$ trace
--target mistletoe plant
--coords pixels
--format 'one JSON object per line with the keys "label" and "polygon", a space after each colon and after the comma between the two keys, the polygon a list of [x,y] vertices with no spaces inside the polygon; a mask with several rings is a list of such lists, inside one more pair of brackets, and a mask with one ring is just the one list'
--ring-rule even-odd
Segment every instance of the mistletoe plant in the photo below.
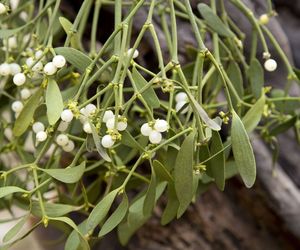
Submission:
{"label": "mistletoe plant", "polygon": [[[223,1],[210,0],[210,5],[201,3],[193,10],[189,1],[171,0],[166,1],[144,0],[84,0],[74,20],[63,11],[60,0],[20,1],[13,0],[0,2],[1,74],[0,102],[1,121],[0,158],[0,188],[1,208],[12,212],[12,217],[1,221],[13,220],[17,222],[6,234],[3,241],[3,249],[8,248],[38,227],[50,224],[63,231],[66,249],[86,249],[116,228],[121,243],[126,244],[135,231],[149,219],[156,204],[162,195],[168,199],[160,221],[164,225],[181,216],[191,203],[214,182],[220,190],[224,190],[226,179],[239,174],[247,188],[254,184],[256,176],[256,165],[249,134],[255,130],[272,146],[276,146],[276,135],[292,127],[299,133],[299,123],[295,105],[299,106],[299,97],[288,96],[291,81],[298,80],[296,73],[274,37],[265,25],[275,13],[269,0],[267,13],[257,18],[241,0],[229,0],[232,4],[248,18],[253,27],[251,55],[246,57],[243,48],[244,39],[248,39],[228,15]],[[288,74],[286,87],[282,90],[264,86],[264,71],[276,71],[277,63],[270,55],[266,39],[270,41],[287,68]],[[177,34],[179,21],[189,23],[197,45],[179,56],[178,42],[180,38]],[[114,13],[114,19],[104,21],[114,23],[114,28],[105,41],[97,41],[102,29],[106,24],[100,22],[101,12],[106,10]],[[152,64],[147,64],[142,58],[143,45],[146,35],[153,45]],[[147,10],[147,15],[137,35],[133,32],[135,18],[141,9]],[[12,211],[13,206],[21,207],[25,212],[21,217],[15,216]],[[152,21],[153,17],[160,20],[159,29],[163,31],[164,37],[158,36],[156,25]],[[18,233],[29,220],[33,228],[24,233]],[[256,58],[258,43],[262,45],[264,53]],[[166,43],[168,55],[162,51],[162,40]],[[205,46],[209,38],[213,41],[210,50]],[[263,68],[259,60],[263,60]]]}

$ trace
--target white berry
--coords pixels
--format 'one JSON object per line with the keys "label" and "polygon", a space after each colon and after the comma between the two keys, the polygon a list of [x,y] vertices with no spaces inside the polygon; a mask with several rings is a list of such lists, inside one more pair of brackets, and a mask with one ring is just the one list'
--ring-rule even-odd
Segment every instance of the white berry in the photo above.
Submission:
{"label": "white berry", "polygon": [[65,131],[68,127],[69,123],[67,122],[61,121],[58,127],[58,131],[62,131],[61,132]]}
{"label": "white berry", "polygon": [[32,129],[34,133],[37,133],[45,130],[45,127],[43,123],[39,122],[35,122],[32,126]]}
{"label": "white berry", "polygon": [[117,129],[118,131],[122,131],[126,130],[127,126],[127,122],[121,121],[117,123]]}
{"label": "white berry", "polygon": [[149,136],[153,129],[150,127],[148,123],[144,123],[141,127],[141,134],[145,136]]}
{"label": "white berry", "polygon": [[115,122],[115,118],[113,117],[114,118],[110,118],[108,121],[107,119],[106,126],[108,129],[113,129],[114,127]]}
{"label": "white berry", "polygon": [[35,64],[32,68],[32,70],[36,72],[37,71],[41,71],[43,69],[43,65],[42,62],[38,61],[40,62],[35,63]]}
{"label": "white berry", "polygon": [[109,119],[114,118],[114,113],[110,110],[106,111],[105,112],[103,118],[103,122],[106,123]]}
{"label": "white berry", "polygon": [[56,73],[57,69],[57,67],[52,63],[54,62],[48,62],[44,67],[44,73],[47,75],[54,75]]}
{"label": "white berry", "polygon": [[35,52],[35,58],[37,59],[41,59],[43,55],[43,51],[39,50]]}
{"label": "white berry", "polygon": [[92,133],[92,129],[90,123],[89,122],[85,122],[83,125],[83,129],[86,133],[91,134]]}
{"label": "white berry", "polygon": [[188,101],[188,97],[186,93],[184,92],[178,92],[180,93],[176,94],[175,99],[176,102],[180,102],[183,101],[187,102]]}
{"label": "white berry", "polygon": [[28,99],[31,95],[31,93],[29,89],[27,88],[25,88],[21,90],[20,93],[22,99],[24,100]]}
{"label": "white berry", "polygon": [[93,114],[96,110],[97,109],[95,105],[93,104],[88,104],[85,108],[85,112],[87,116],[89,116]]}
{"label": "white berry", "polygon": [[30,57],[26,59],[26,64],[29,68],[30,67],[34,64],[34,59],[31,57]]}
{"label": "white berry", "polygon": [[270,72],[275,71],[277,67],[277,62],[273,59],[267,59],[264,64],[265,69]]}
{"label": "white berry", "polygon": [[60,55],[56,55],[53,59],[52,61],[54,65],[58,68],[63,68],[61,67],[65,66],[66,62],[66,60],[64,56]]}
{"label": "white berry", "polygon": [[[177,103],[176,104],[175,108],[176,112],[180,111],[182,108],[187,102],[183,101],[181,101]],[[181,111],[182,114],[186,113],[188,111],[188,107],[187,107]]]}
{"label": "white berry", "polygon": [[7,11],[7,9],[5,5],[1,3],[0,4],[0,15],[5,14]]}
{"label": "white berry", "polygon": [[15,75],[21,72],[21,68],[19,64],[15,63],[12,63],[8,66],[10,66],[10,73],[13,75]]}
{"label": "white berry", "polygon": [[69,141],[69,139],[67,135],[63,134],[59,134],[56,138],[56,142],[58,145],[63,147],[67,145]]}
{"label": "white berry", "polygon": [[11,36],[13,37],[9,37],[7,41],[7,47],[10,49],[14,49],[18,47],[18,45],[17,40],[15,36]]}
{"label": "white berry", "polygon": [[7,76],[11,73],[11,69],[9,64],[8,63],[4,63],[0,65],[0,75]]}
{"label": "white berry", "polygon": [[102,146],[106,148],[111,148],[114,144],[115,143],[111,136],[112,135],[106,135],[102,138],[101,142]]}
{"label": "white berry", "polygon": [[23,107],[23,103],[20,101],[15,101],[13,102],[11,107],[14,112],[19,113],[22,111]]}
{"label": "white berry", "polygon": [[169,126],[167,122],[167,121],[161,119],[157,119],[155,122],[154,127],[155,130],[159,132],[164,132],[168,130]]}
{"label": "white berry", "polygon": [[65,152],[72,152],[74,150],[75,146],[74,142],[71,140],[70,139],[66,145],[62,147]]}
{"label": "white berry", "polygon": [[16,73],[18,74],[14,75],[13,80],[14,84],[18,86],[19,86],[23,85],[26,81],[26,77],[24,73]]}
{"label": "white berry", "polygon": [[[139,52],[136,48],[133,53],[132,59],[133,58],[134,59],[138,57],[139,56]],[[133,48],[131,48],[127,51],[127,55],[129,56],[132,52]]]}
{"label": "white berry", "polygon": [[42,142],[46,140],[47,138],[47,133],[45,131],[41,131],[37,133],[36,136],[36,140],[40,142]]}
{"label": "white berry", "polygon": [[71,122],[74,116],[71,110],[67,109],[64,109],[66,110],[62,111],[61,115],[61,119],[66,122]]}
{"label": "white berry", "polygon": [[151,143],[155,144],[159,144],[161,142],[162,138],[162,136],[160,132],[154,130],[150,132],[149,139]]}

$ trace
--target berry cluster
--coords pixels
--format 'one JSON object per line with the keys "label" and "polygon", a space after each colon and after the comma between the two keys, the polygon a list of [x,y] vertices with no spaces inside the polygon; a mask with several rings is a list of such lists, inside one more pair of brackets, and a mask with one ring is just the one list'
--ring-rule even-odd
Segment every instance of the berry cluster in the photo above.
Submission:
{"label": "berry cluster", "polygon": [[166,132],[168,130],[169,126],[166,120],[160,119],[158,119],[153,122],[145,123],[141,126],[141,134],[149,137],[149,141],[154,144],[158,144],[161,142],[162,138],[162,132]]}

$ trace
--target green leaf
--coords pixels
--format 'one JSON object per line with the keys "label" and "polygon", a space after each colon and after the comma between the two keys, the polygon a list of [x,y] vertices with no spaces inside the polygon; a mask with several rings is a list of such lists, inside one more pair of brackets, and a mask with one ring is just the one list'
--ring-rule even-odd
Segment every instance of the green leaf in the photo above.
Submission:
{"label": "green leaf", "polygon": [[115,198],[120,190],[118,187],[117,189],[113,190],[102,199],[91,212],[87,220],[87,231],[93,230],[96,226],[100,224],[100,223],[105,217],[108,213],[111,206]]}
{"label": "green leaf", "polygon": [[176,160],[174,171],[174,178],[175,188],[176,194],[180,204],[177,213],[177,218],[179,218],[185,211],[192,200],[193,196],[193,161],[194,145],[194,141],[195,133],[193,132],[185,138],[178,153]]}
{"label": "green leaf", "polygon": [[126,193],[125,194],[124,192],[122,201],[118,207],[107,220],[102,227],[100,231],[98,236],[101,237],[110,232],[122,221],[126,214],[129,206],[129,202]]}
{"label": "green leaf", "polygon": [[39,169],[45,172],[52,177],[64,183],[75,183],[79,181],[83,174],[85,170],[85,166],[86,164],[84,160],[80,165],[73,167],[69,167],[62,169],[63,168],[55,169]]}
{"label": "green leaf", "polygon": [[210,152],[212,155],[216,154],[218,154],[209,161],[210,167],[212,171],[212,176],[215,180],[216,184],[219,189],[223,191],[225,186],[225,154],[221,137],[220,137],[219,133],[214,131],[212,135]]}
{"label": "green leaf", "polygon": [[58,47],[54,49],[57,54],[62,55],[66,58],[66,60],[81,72],[84,72],[88,66],[92,63],[92,60],[86,55],[80,51],[73,48],[67,47]]}
{"label": "green leaf", "polygon": [[49,217],[50,220],[59,221],[64,223],[70,226],[71,227],[77,232],[80,237],[80,249],[83,250],[89,250],[90,248],[88,243],[85,238],[80,231],[77,226],[70,218],[66,217],[58,217],[52,218]]}
{"label": "green leaf", "polygon": [[227,162],[226,163],[225,168],[226,172],[225,177],[226,175],[226,179],[228,179],[238,174],[238,170],[236,164],[236,162],[234,161],[229,161]]}
{"label": "green leaf", "polygon": [[151,172],[152,172],[151,176],[151,180],[147,190],[144,202],[143,208],[143,212],[145,216],[150,215],[151,215],[153,209],[155,205],[156,186],[156,174],[152,166],[151,167]]}
{"label": "green leaf", "polygon": [[18,187],[14,186],[8,186],[4,187],[1,187],[0,190],[0,198],[2,198],[13,193],[21,192],[23,193],[27,193],[28,191]]}
{"label": "green leaf", "polygon": [[7,232],[3,238],[3,243],[5,243],[9,241],[15,237],[23,227],[26,222],[28,218],[28,214],[27,216],[25,216],[20,220]]}
{"label": "green leaf", "polygon": [[281,123],[277,124],[277,125],[272,127],[269,132],[270,137],[271,136],[275,136],[283,133],[292,127],[293,127],[297,120],[297,116],[294,116],[290,118]]}
{"label": "green leaf", "polygon": [[242,98],[244,95],[243,79],[241,71],[238,65],[235,61],[230,61],[230,62],[227,69],[227,74],[233,85],[239,96],[240,97]]}
{"label": "green leaf", "polygon": [[[151,87],[150,87],[141,94],[142,96],[150,107],[155,108],[159,108],[160,106],[160,101],[157,96],[153,88]],[[140,91],[144,86],[148,84],[148,83],[144,78],[138,71],[135,67],[133,67],[132,72],[132,78],[136,86],[138,91]]]}
{"label": "green leaf", "polygon": [[26,25],[13,29],[1,29],[0,32],[0,39],[5,39],[10,37],[16,34],[22,30],[22,29],[26,27]]}
{"label": "green leaf", "polygon": [[246,130],[241,120],[237,114],[232,110],[232,116],[231,137],[233,154],[237,165],[238,170],[246,187],[250,188],[254,184],[256,177],[256,164],[255,159],[250,141]]}
{"label": "green leaf", "polygon": [[10,247],[14,244],[18,242],[19,241],[20,241],[26,237],[38,227],[42,222],[43,221],[40,221],[35,224],[29,229],[18,238],[13,241],[8,243],[5,245],[1,245],[1,250],[6,250],[11,249]]}
{"label": "green leaf", "polygon": [[[65,32],[68,36],[69,33],[72,29],[73,25],[69,20],[64,17],[59,17],[59,21]],[[73,48],[77,48],[77,49],[81,48],[80,43],[80,41],[78,33],[75,33],[73,32],[70,39],[71,45]]]}
{"label": "green leaf", "polygon": [[200,117],[207,126],[213,130],[218,131],[221,129],[220,125],[215,122],[214,120],[210,119],[207,113],[206,112],[190,93],[187,93],[189,99],[195,108]]}
{"label": "green leaf", "polygon": [[102,158],[108,162],[111,162],[111,158],[108,155],[105,150],[101,145],[100,138],[98,134],[94,125],[90,122],[90,124],[92,131],[92,135],[94,143],[96,147],[97,151]]}
{"label": "green leaf", "polygon": [[[129,208],[128,214],[127,221],[124,222],[118,225],[118,235],[120,242],[122,245],[126,245],[129,240],[131,237],[136,231],[139,228],[150,218],[150,214],[149,216],[145,216],[143,212],[143,204],[145,199],[145,195],[139,198],[140,199],[135,200]],[[156,192],[155,203],[158,199],[162,194],[166,186],[166,182],[162,182],[157,185],[156,190]]]}
{"label": "green leaf", "polygon": [[62,96],[59,88],[55,80],[53,79],[49,79],[47,87],[46,96],[47,118],[48,117],[49,125],[54,125],[59,119],[64,107]]}
{"label": "green leaf", "polygon": [[208,26],[220,35],[227,37],[233,37],[235,36],[233,32],[228,29],[228,28],[222,21],[212,10],[209,6],[203,3],[201,3],[197,5],[199,11],[206,22]]}
{"label": "green leaf", "polygon": [[[67,250],[78,250],[81,243],[80,237],[76,231],[74,230],[73,230],[67,239],[64,249]],[[86,235],[88,232],[86,230],[86,220],[85,220],[77,226],[79,231],[82,235]]]}
{"label": "green leaf", "polygon": [[256,128],[260,121],[264,111],[265,99],[265,95],[262,95],[252,107],[250,108],[242,119],[242,121],[247,132],[249,133],[253,131]]}
{"label": "green leaf", "polygon": [[179,202],[177,198],[174,186],[174,184],[169,184],[168,187],[168,193],[167,198],[168,196],[168,201],[166,206],[162,215],[161,222],[162,225],[165,225],[172,221],[176,216],[178,208],[179,208]]}
{"label": "green leaf", "polygon": [[41,88],[33,94],[29,99],[22,110],[20,114],[16,120],[14,125],[13,132],[15,136],[20,136],[26,131],[30,124],[33,118],[35,110],[36,110],[40,102],[40,99],[43,93],[43,89]]}
{"label": "green leaf", "polygon": [[[48,203],[44,202],[43,204],[45,209],[46,214],[51,217],[59,217],[69,213],[73,211],[76,211],[76,207],[69,205],[65,204],[53,203]],[[31,213],[34,215],[38,217],[42,217],[42,212],[38,201],[34,201],[32,202]]]}
{"label": "green leaf", "polygon": [[157,174],[157,175],[161,180],[170,182],[174,182],[173,178],[169,172],[163,164],[157,160],[154,160],[153,165],[154,169]]}
{"label": "green leaf", "polygon": [[251,85],[251,89],[254,96],[257,100],[261,95],[261,91],[264,85],[264,71],[259,61],[256,58],[251,61],[250,66],[247,73],[248,73],[249,80]]}
{"label": "green leaf", "polygon": [[143,151],[144,151],[144,149],[134,138],[126,129],[122,134],[122,141],[121,139],[122,144],[123,144],[131,148],[135,148],[140,150]]}

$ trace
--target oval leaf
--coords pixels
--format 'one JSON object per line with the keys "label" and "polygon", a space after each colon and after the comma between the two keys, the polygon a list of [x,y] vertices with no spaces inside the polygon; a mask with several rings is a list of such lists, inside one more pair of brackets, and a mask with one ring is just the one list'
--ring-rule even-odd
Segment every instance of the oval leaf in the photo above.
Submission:
{"label": "oval leaf", "polygon": [[255,159],[250,141],[246,130],[241,120],[237,114],[232,110],[232,118],[231,135],[232,147],[233,153],[238,170],[241,176],[243,181],[248,188],[252,187],[255,181],[256,177],[256,164]]}
{"label": "oval leaf", "polygon": [[80,51],[73,48],[65,47],[58,47],[54,49],[57,54],[63,55],[70,64],[71,64],[81,72],[84,72],[88,66],[92,63],[92,60],[86,55]]}
{"label": "oval leaf", "polygon": [[253,96],[257,99],[261,96],[261,92],[262,88],[264,85],[264,71],[259,61],[255,58],[256,59],[251,60],[250,66],[247,73],[248,73],[248,76],[250,83]]}
{"label": "oval leaf", "polygon": [[212,174],[212,176],[215,180],[217,186],[220,190],[224,190],[225,184],[225,153],[222,141],[220,136],[219,133],[214,131],[212,135],[210,152],[212,155],[216,154],[209,162]]}
{"label": "oval leaf", "polygon": [[79,165],[74,167],[68,167],[64,169],[39,169],[45,172],[49,175],[58,180],[65,183],[75,183],[79,181],[83,174],[85,170],[85,162],[83,162]]}
{"label": "oval leaf", "polygon": [[8,186],[4,187],[1,187],[0,190],[0,198],[2,198],[13,193],[21,192],[23,193],[27,193],[28,191],[18,187],[14,186]]}
{"label": "oval leaf", "polygon": [[101,237],[112,231],[123,219],[125,216],[127,212],[129,205],[128,197],[127,197],[126,193],[124,193],[122,201],[118,207],[113,213],[107,220],[102,227],[100,231],[98,236]]}
{"label": "oval leaf", "polygon": [[151,180],[149,185],[147,191],[144,202],[143,207],[143,212],[145,216],[150,215],[155,205],[156,186],[156,174],[152,166],[151,168],[152,172],[151,176]]}
{"label": "oval leaf", "polygon": [[68,225],[75,230],[80,237],[80,249],[85,250],[89,250],[90,248],[88,243],[85,238],[80,231],[75,223],[70,218],[66,217],[58,217],[54,218],[49,218],[50,220],[59,221],[64,223]]}
{"label": "oval leaf", "polygon": [[3,238],[3,241],[4,243],[9,241],[15,237],[23,227],[26,222],[28,218],[28,216],[23,217],[21,220],[20,220],[7,232]]}
{"label": "oval leaf", "polygon": [[47,116],[50,125],[54,125],[59,119],[64,107],[62,96],[59,88],[55,80],[50,78],[47,86],[46,97]]}
{"label": "oval leaf", "polygon": [[250,108],[242,119],[242,121],[247,132],[249,133],[253,131],[256,128],[260,121],[264,111],[265,99],[265,95],[262,95],[254,105]]}
{"label": "oval leaf", "polygon": [[175,190],[180,204],[177,213],[177,218],[179,218],[185,211],[192,200],[193,196],[193,162],[194,142],[194,138],[195,134],[194,132],[187,136],[184,140],[180,149],[177,156],[174,171],[174,176]]}
{"label": "oval leaf", "polygon": [[153,165],[155,171],[160,179],[164,181],[172,182],[174,181],[173,178],[169,172],[164,165],[157,160],[154,160]]}
{"label": "oval leaf", "polygon": [[228,28],[221,20],[213,11],[209,6],[203,3],[201,3],[197,5],[199,11],[206,22],[210,28],[217,32],[220,35],[228,37],[233,37],[235,36],[233,32],[231,32]]}
{"label": "oval leaf", "polygon": [[[141,94],[142,96],[150,107],[155,108],[159,108],[160,106],[160,102],[153,88],[151,87],[150,87]],[[138,71],[135,67],[133,67],[132,72],[132,79],[137,88],[138,91],[140,91],[144,86],[148,84],[148,83],[144,78]]]}
{"label": "oval leaf", "polygon": [[119,191],[119,189],[115,189],[105,196],[96,206],[92,211],[88,217],[86,227],[87,227],[87,231],[93,230],[96,226],[100,224],[100,223],[108,213],[111,206],[113,202]]}
{"label": "oval leaf", "polygon": [[[57,217],[62,216],[76,210],[76,207],[69,205],[65,204],[49,203],[44,202],[43,204],[45,209],[46,214],[51,217]],[[38,217],[42,217],[42,212],[40,207],[39,202],[35,201],[32,202],[31,213],[34,215]]]}
{"label": "oval leaf", "polygon": [[16,120],[14,125],[13,132],[15,136],[20,136],[26,131],[30,124],[33,118],[35,110],[36,110],[40,102],[40,99],[42,95],[43,91],[43,89],[41,88],[33,94],[29,99],[22,110],[20,114]]}

